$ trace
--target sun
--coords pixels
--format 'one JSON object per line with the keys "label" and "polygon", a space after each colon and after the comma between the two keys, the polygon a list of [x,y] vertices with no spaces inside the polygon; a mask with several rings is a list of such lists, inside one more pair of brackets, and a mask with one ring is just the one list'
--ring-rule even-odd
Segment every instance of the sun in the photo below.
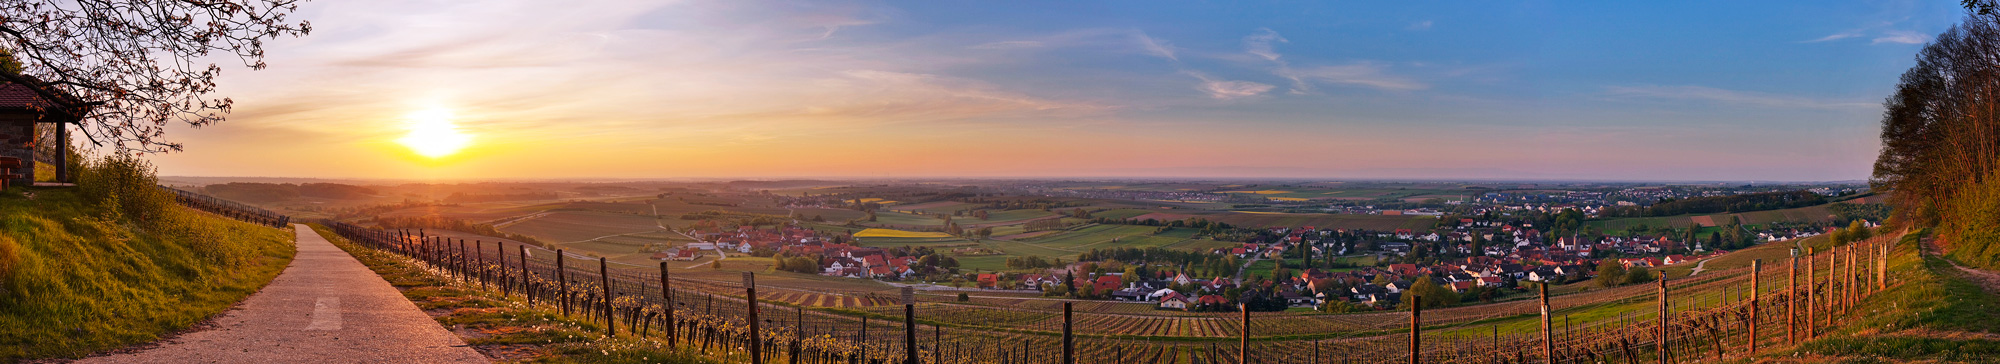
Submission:
{"label": "sun", "polygon": [[429,109],[412,113],[406,116],[410,132],[396,141],[409,148],[417,154],[434,159],[452,155],[470,145],[472,136],[459,131],[453,120],[454,114],[448,109]]}

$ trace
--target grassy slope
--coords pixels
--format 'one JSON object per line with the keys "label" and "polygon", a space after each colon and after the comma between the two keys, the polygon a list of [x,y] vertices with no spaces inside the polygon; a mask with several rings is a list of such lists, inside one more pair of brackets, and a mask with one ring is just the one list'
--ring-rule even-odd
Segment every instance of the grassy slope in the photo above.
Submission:
{"label": "grassy slope", "polygon": [[1892,288],[1858,307],[1861,312],[1868,312],[1826,338],[1806,342],[1795,348],[1766,353],[1763,359],[1784,362],[1807,362],[1904,360],[1966,362],[1993,362],[2000,359],[2000,293],[1979,286],[1961,277],[1951,263],[1938,256],[1917,254],[1919,234],[1909,234],[1896,248],[1890,264]]}
{"label": "grassy slope", "polygon": [[[0,194],[0,252],[0,267],[0,280],[5,292],[0,294],[0,361],[23,358],[70,357],[158,339],[162,334],[185,329],[223,310],[268,283],[288,264],[294,252],[291,233],[184,210],[183,226],[209,232],[207,239],[189,239],[141,229],[130,223],[103,223],[73,189],[15,189]],[[29,201],[19,192],[32,191],[37,197]]]}

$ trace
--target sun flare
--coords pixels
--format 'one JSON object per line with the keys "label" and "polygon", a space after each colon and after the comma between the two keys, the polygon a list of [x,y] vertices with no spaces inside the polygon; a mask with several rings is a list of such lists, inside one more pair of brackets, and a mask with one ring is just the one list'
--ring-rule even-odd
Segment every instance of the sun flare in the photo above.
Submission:
{"label": "sun flare", "polygon": [[409,132],[397,141],[410,149],[417,154],[432,158],[440,158],[454,154],[470,145],[472,136],[459,131],[453,120],[454,114],[448,109],[429,109],[412,113],[407,116]]}

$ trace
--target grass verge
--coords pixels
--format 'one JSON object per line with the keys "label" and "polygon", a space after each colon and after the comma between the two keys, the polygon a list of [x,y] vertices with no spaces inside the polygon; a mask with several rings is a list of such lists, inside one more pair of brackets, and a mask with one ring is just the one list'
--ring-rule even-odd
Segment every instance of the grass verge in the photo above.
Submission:
{"label": "grass verge", "polygon": [[1891,287],[1856,307],[1861,313],[1826,337],[1809,341],[1791,349],[1770,353],[1760,359],[1779,362],[1966,362],[1985,363],[2000,362],[2000,295],[1963,278],[1951,262],[1933,254],[1920,254],[1921,244],[1928,235],[1920,231],[1905,235],[1894,247],[1889,266]]}
{"label": "grass verge", "polygon": [[290,231],[249,224],[169,205],[155,208],[143,222],[132,211],[114,212],[82,190],[16,187],[0,193],[0,362],[41,358],[76,358],[92,353],[160,339],[164,335],[193,327],[262,288],[287,266],[295,252]]}
{"label": "grass verge", "polygon": [[311,224],[314,229],[334,244],[356,258],[398,289],[410,300],[481,353],[499,362],[540,363],[715,363],[719,362],[650,338],[636,338],[629,334],[607,339],[603,336],[601,325],[564,317],[545,307],[531,306],[520,300],[481,290],[444,277],[407,258],[353,244],[324,226]]}

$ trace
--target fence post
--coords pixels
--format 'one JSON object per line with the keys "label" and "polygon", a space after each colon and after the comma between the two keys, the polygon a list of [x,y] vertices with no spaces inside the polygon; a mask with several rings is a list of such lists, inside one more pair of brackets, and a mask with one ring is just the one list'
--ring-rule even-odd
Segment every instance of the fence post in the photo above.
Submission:
{"label": "fence post", "polygon": [[1841,294],[1840,279],[1841,266],[1839,260],[1841,248],[1837,246],[1829,248],[1828,264],[1829,270],[1827,277],[1827,286],[1826,315],[1828,322],[1828,326],[1831,328],[1835,314],[1840,313]]}
{"label": "fence post", "polygon": [[1075,364],[1074,351],[1073,320],[1073,315],[1072,310],[1073,302],[1069,301],[1063,301],[1063,315],[1064,319],[1063,328],[1063,345],[1062,358],[1064,364]]}
{"label": "fence post", "polygon": [[1752,272],[1750,300],[1750,319],[1748,327],[1749,335],[1748,345],[1750,354],[1756,353],[1758,336],[1759,300],[1761,269],[1761,259],[1754,259],[1752,263]]}
{"label": "fence post", "polygon": [[1814,262],[1815,248],[1808,246],[1806,258],[1805,281],[1806,281],[1804,306],[1803,307],[1806,321],[1804,327],[1804,338],[1809,339],[1816,337],[1817,316],[1815,312],[1817,301],[1817,292],[1815,280],[1815,271]]}
{"label": "fence post", "polygon": [[568,282],[565,265],[565,256],[562,249],[558,249],[555,254],[556,266],[556,274],[558,282],[558,296],[560,309],[563,315],[567,316],[571,314],[570,309],[570,305],[569,292],[567,288]]}
{"label": "fence post", "polygon": [[1668,313],[1669,315],[1667,278],[1664,270],[1662,270],[1658,279],[1659,313],[1658,322],[1659,328],[1658,351],[1658,360],[1660,364],[1665,364],[1669,363],[1669,352],[1668,345],[1670,332],[1668,326]]}
{"label": "fence post", "polygon": [[905,309],[905,349],[906,353],[905,364],[918,364],[918,358],[916,346],[914,314],[914,292],[913,287],[904,286],[901,291]]}
{"label": "fence post", "polygon": [[1878,293],[1886,288],[1886,269],[1888,262],[1889,252],[1893,243],[1888,244],[1883,244],[1879,249],[1878,263],[1876,271],[1877,275],[1877,285],[1876,289]]}
{"label": "fence post", "polygon": [[600,276],[603,295],[601,300],[602,302],[604,318],[606,326],[606,333],[608,337],[615,337],[616,328],[614,319],[615,315],[613,311],[611,288],[608,275],[608,262],[607,257],[600,257]]}
{"label": "fence post", "polygon": [[521,275],[519,279],[521,283],[521,289],[530,306],[534,305],[535,297],[534,291],[532,288],[532,276],[529,267],[529,258],[526,245],[516,245],[519,250],[521,259]]}
{"label": "fence post", "polygon": [[475,264],[477,268],[476,279],[479,280],[482,290],[488,289],[487,271],[483,256],[483,240],[475,240],[474,248]]}
{"label": "fence post", "polygon": [[1240,333],[1239,342],[1239,353],[1238,360],[1239,364],[1248,364],[1247,358],[1249,354],[1249,323],[1250,317],[1247,305],[1239,303],[1240,322],[1239,333]]}
{"label": "fence post", "polygon": [[791,351],[788,356],[789,363],[794,364],[800,363],[801,357],[805,351],[803,347],[803,340],[806,328],[804,321],[803,308],[806,307],[802,304],[795,307],[796,318],[795,319],[794,338]]}
{"label": "fence post", "polygon": [[1850,245],[1846,249],[1847,266],[1846,275],[1847,282],[1845,288],[1846,303],[1843,307],[1843,314],[1851,313],[1858,300],[1859,296],[1857,288],[1858,279],[1857,274],[1859,270],[1857,263],[1855,246]]}
{"label": "fence post", "polygon": [[663,296],[667,337],[669,343],[674,343],[677,337],[677,323],[675,315],[677,310],[674,305],[669,276],[669,264],[663,260],[660,264],[661,289]]}
{"label": "fence post", "polygon": [[1422,296],[1411,295],[1410,329],[1409,342],[1409,350],[1410,356],[1409,363],[1413,364],[1417,364],[1421,362],[1420,352],[1421,342],[1421,320]]}
{"label": "fence post", "polygon": [[1796,256],[1789,257],[1788,282],[1789,287],[1785,296],[1787,319],[1787,345],[1794,345],[1797,341],[1797,307],[1799,300],[1799,295],[1797,283],[1797,276],[1798,260]]}
{"label": "fence post", "polygon": [[1548,300],[1548,282],[1545,280],[1538,283],[1539,301],[1539,307],[1541,318],[1541,327],[1543,347],[1546,362],[1553,364],[1556,360],[1554,356],[1553,343],[1551,329],[1551,310]]}
{"label": "fence post", "polygon": [[751,358],[753,364],[762,364],[762,342],[759,328],[758,313],[759,309],[755,292],[754,273],[750,272],[742,272],[743,284],[745,288],[747,305],[746,311],[749,333]]}

